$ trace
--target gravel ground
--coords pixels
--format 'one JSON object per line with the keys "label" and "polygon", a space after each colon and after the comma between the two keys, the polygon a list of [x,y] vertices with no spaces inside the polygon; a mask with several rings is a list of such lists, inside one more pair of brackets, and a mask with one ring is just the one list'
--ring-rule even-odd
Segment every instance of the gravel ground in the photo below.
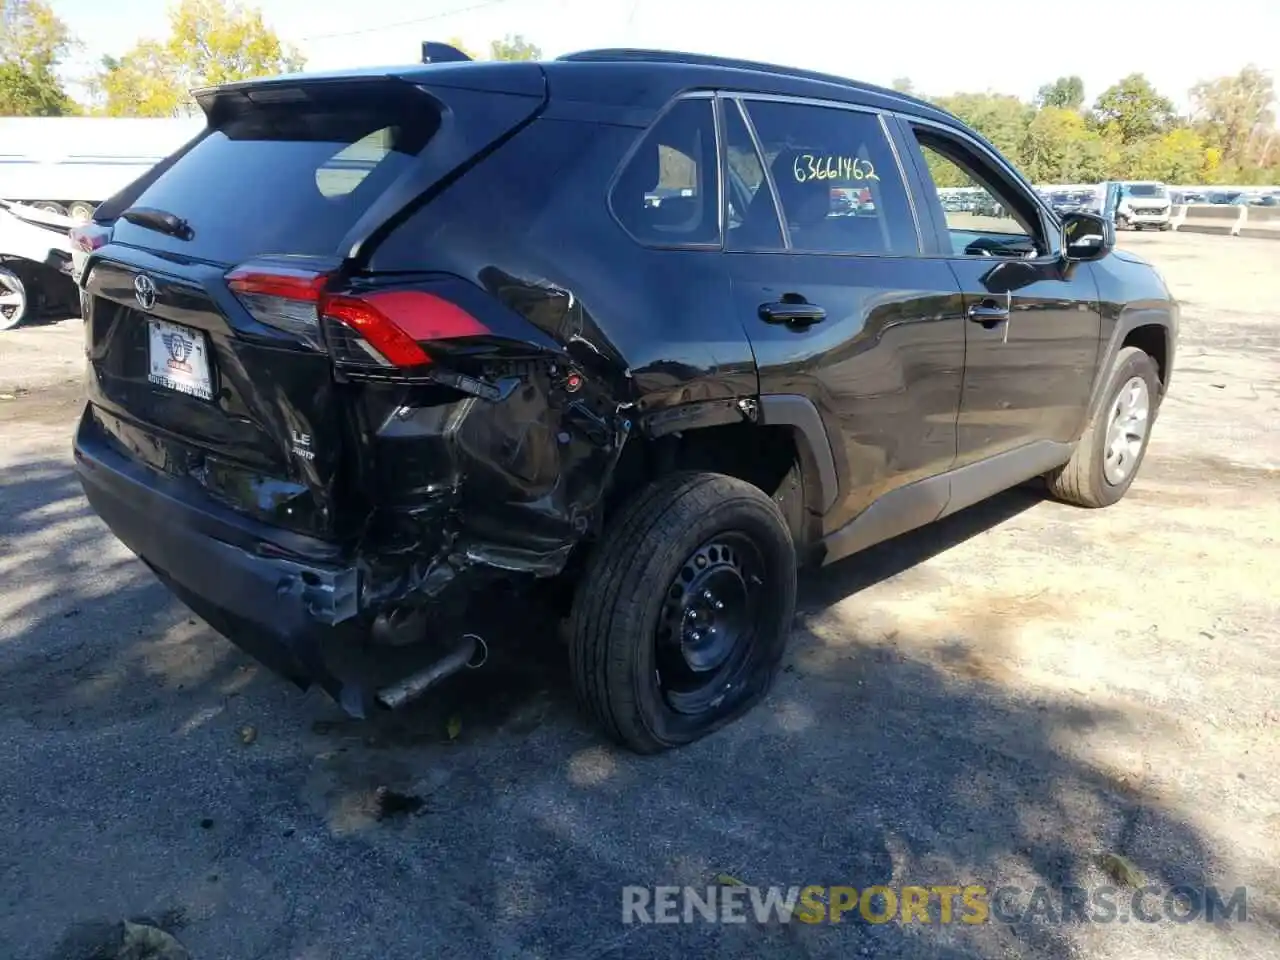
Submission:
{"label": "gravel ground", "polygon": [[[605,747],[573,706],[563,656],[543,630],[509,631],[518,653],[455,681],[430,702],[377,724],[348,722],[320,694],[303,695],[261,671],[171,599],[86,509],[70,471],[69,436],[78,409],[79,323],[0,334],[0,463],[0,955],[15,960],[80,960],[93,923],[147,915],[175,933],[197,959],[345,960],[434,956],[604,958],[677,956],[1226,958],[1275,957],[1280,949],[1280,660],[1276,658],[1280,461],[1278,400],[1280,245],[1222,238],[1138,233],[1123,241],[1156,261],[1184,303],[1183,337],[1172,387],[1140,478],[1123,504],[1107,511],[1077,511],[1020,489],[827,570],[806,582],[786,672],[766,705],[708,742],[646,760]],[[1121,854],[1153,885],[1248,887],[1249,923],[1025,924],[623,925],[622,885],[706,884],[723,871],[751,884],[1100,885],[1102,854]],[[379,818],[379,786],[420,798],[415,811]]]}

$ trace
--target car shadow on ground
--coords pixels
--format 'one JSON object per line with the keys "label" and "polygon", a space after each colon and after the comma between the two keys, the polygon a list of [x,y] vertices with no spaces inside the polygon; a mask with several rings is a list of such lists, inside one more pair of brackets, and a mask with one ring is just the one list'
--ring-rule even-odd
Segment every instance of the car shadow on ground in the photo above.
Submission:
{"label": "car shadow on ground", "polygon": [[1089,887],[1110,882],[1096,865],[1099,853],[1121,853],[1154,885],[1200,885],[1227,880],[1208,839],[1185,817],[1089,760],[1089,741],[1127,728],[1123,712],[1029,695],[1009,672],[963,668],[974,644],[997,652],[1017,623],[994,623],[985,637],[961,638],[952,662],[919,656],[907,637],[817,627],[831,606],[1037,504],[1037,494],[1019,489],[820,573],[806,584],[788,664],[769,700],[741,722],[693,747],[645,759],[606,746],[572,705],[564,653],[549,624],[509,618],[492,666],[457,678],[425,703],[371,722],[346,721],[330,703],[265,675],[186,613],[88,512],[65,460],[51,458],[0,471],[0,544],[7,587],[0,639],[0,739],[9,742],[0,808],[20,811],[24,828],[0,846],[0,871],[16,880],[0,916],[0,937],[18,957],[44,957],[68,926],[144,913],[169,916],[194,956],[389,957],[416,955],[587,957],[877,956],[957,959],[1000,955],[1075,956],[1086,925],[942,923],[935,903],[930,924],[868,923],[851,914],[841,924],[623,924],[622,887],[676,884],[704,888],[723,873],[753,885],[1014,885],[1024,890],[1016,912],[1036,885]]}

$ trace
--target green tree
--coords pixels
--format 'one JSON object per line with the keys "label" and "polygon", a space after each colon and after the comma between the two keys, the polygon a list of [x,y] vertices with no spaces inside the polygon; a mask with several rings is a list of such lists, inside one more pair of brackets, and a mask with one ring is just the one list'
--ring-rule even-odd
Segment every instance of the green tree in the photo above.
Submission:
{"label": "green tree", "polygon": [[935,102],[974,128],[990,141],[1013,163],[1021,164],[1020,150],[1029,124],[1034,116],[1034,109],[1014,96],[991,93],[960,93],[952,96],[937,98]]}
{"label": "green tree", "polygon": [[75,104],[67,95],[57,75],[57,68],[75,44],[66,25],[43,0],[0,0],[0,115],[39,116],[55,116],[76,112]]}
{"label": "green tree", "polygon": [[1083,116],[1073,108],[1049,106],[1038,111],[1028,126],[1019,150],[1023,172],[1035,183],[1084,183],[1106,179],[1113,152],[1100,134],[1089,128]]}
{"label": "green tree", "polygon": [[1125,178],[1163,181],[1167,183],[1194,183],[1202,178],[1206,150],[1204,142],[1193,129],[1180,127],[1161,135],[1153,136],[1129,145],[1123,150],[1122,173]]}
{"label": "green tree", "polygon": [[1135,73],[1126,77],[1105,91],[1096,101],[1093,112],[1095,122],[1105,135],[1114,138],[1122,145],[1127,146],[1153,135],[1162,133],[1172,127],[1176,115],[1170,100],[1157,92],[1143,74]]}
{"label": "green tree", "polygon": [[1267,167],[1275,138],[1275,90],[1272,78],[1255,65],[1247,65],[1238,74],[1200,83],[1193,87],[1190,93],[1198,128],[1207,142],[1221,149],[1223,160],[1238,167],[1255,163],[1261,167]]}
{"label": "green tree", "polygon": [[473,60],[479,59],[479,55],[471,49],[457,36],[446,41],[449,45],[464,53]]}
{"label": "green tree", "polygon": [[498,61],[524,61],[541,60],[542,52],[538,46],[526,40],[522,35],[507,35],[504,39],[492,41],[490,45],[490,59]]}
{"label": "green tree", "polygon": [[891,89],[898,92],[912,95],[916,94],[913,81],[909,77],[903,76],[894,79],[891,84]]}
{"label": "green tree", "polygon": [[1073,75],[1059,78],[1052,83],[1041,86],[1034,101],[1040,108],[1051,107],[1079,111],[1084,104],[1085,96],[1083,80],[1078,76]]}
{"label": "green tree", "polygon": [[196,108],[188,92],[192,89],[250,78],[293,72],[303,68],[304,60],[295,47],[284,44],[264,20],[260,9],[241,5],[233,0],[183,0],[169,10],[170,35],[164,40],[144,39],[120,59],[107,59],[95,85],[105,101],[103,110],[109,115],[163,117],[194,113]]}

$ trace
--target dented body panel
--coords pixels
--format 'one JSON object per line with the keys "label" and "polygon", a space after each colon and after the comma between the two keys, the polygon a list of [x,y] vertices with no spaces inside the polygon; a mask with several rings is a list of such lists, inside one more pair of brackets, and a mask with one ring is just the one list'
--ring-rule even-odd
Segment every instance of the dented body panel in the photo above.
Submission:
{"label": "dented body panel", "polygon": [[[252,244],[210,234],[210,213],[192,200],[194,241],[175,238],[118,219],[113,240],[89,256],[84,268],[89,403],[75,442],[79,473],[93,507],[181,598],[252,654],[301,684],[317,681],[357,713],[367,701],[320,652],[337,633],[351,630],[362,642],[402,644],[444,634],[494,582],[525,584],[561,574],[581,544],[600,531],[617,464],[634,437],[666,438],[703,426],[752,422],[759,389],[755,358],[740,319],[724,309],[730,282],[716,256],[640,247],[600,201],[644,123],[675,90],[675,80],[593,90],[590,66],[554,63],[497,83],[500,67],[442,65],[423,76],[361,77],[357,98],[373,83],[414,84],[442,114],[420,161],[394,176],[329,248],[309,237],[305,257],[325,259],[328,293],[376,300],[391,310],[404,296],[437,296],[481,322],[483,334],[431,344],[432,366],[409,373],[361,367],[360,343],[345,343],[341,328],[302,338],[266,324],[226,286],[233,258],[286,255],[258,224]],[[206,339],[212,370],[212,398],[181,396],[150,382],[148,325],[157,320],[180,324]],[[169,170],[198,165],[207,135],[102,208],[105,218],[157,196],[182,215],[186,195]],[[244,123],[253,83],[201,96],[212,125]],[[501,101],[480,129],[466,123],[482,94]],[[560,111],[550,110],[544,73],[562,73]],[[154,301],[139,305],[137,283],[154,284]]]}

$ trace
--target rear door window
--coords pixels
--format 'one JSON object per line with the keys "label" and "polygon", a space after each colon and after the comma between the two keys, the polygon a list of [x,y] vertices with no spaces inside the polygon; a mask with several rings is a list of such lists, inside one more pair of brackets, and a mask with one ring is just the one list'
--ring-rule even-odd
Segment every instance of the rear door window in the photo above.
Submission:
{"label": "rear door window", "polygon": [[[798,252],[901,255],[918,253],[919,246],[914,217],[901,172],[878,115],[861,111],[796,103],[745,100],[745,106],[763,150],[765,164],[779,199],[790,248]],[[756,225],[748,223],[745,228],[754,235]],[[764,203],[757,205],[766,218]]]}
{"label": "rear door window", "polygon": [[640,243],[653,246],[720,245],[717,155],[713,101],[708,98],[687,98],[678,101],[657,120],[625,162],[610,193],[610,205],[617,220]]}
{"label": "rear door window", "polygon": [[259,104],[244,102],[217,121],[199,142],[132,201],[132,206],[156,208],[185,219],[194,233],[187,241],[117,220],[114,240],[152,249],[169,250],[220,263],[233,263],[268,254],[334,255],[345,235],[382,192],[412,165],[438,128],[439,116],[431,102],[406,85],[389,83],[362,90],[304,92],[301,99]]}

